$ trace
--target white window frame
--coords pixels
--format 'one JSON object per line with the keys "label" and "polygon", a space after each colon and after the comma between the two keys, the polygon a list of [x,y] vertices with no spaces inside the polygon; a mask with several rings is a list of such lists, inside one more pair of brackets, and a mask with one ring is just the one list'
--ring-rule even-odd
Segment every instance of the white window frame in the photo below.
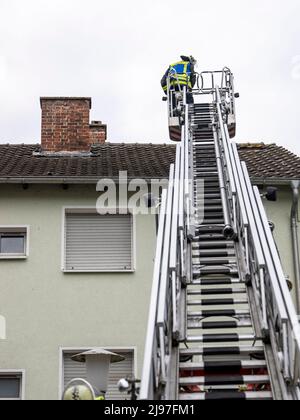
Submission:
{"label": "white window frame", "polygon": [[[131,233],[132,240],[131,251],[131,270],[68,270],[66,267],[66,213],[91,214],[97,214],[97,210],[93,207],[81,206],[68,206],[62,208],[62,223],[61,242],[62,246],[61,251],[61,268],[62,272],[67,273],[134,273],[136,270],[136,215],[132,209],[128,209],[128,212],[131,216],[132,220]],[[108,209],[108,211],[111,210],[113,211],[115,209]],[[119,208],[125,210],[125,207]]]}
{"label": "white window frame", "polygon": [[[83,347],[59,347],[59,378],[58,395],[58,399],[61,400],[64,387],[64,354],[69,353],[80,353],[97,348],[100,346],[87,346]],[[135,346],[118,347],[114,346],[104,347],[100,347],[105,350],[117,353],[120,352],[120,353],[133,352],[133,374],[136,379],[137,375],[137,347]]]}
{"label": "white window frame", "polygon": [[25,234],[25,253],[23,254],[15,254],[11,253],[7,254],[1,254],[0,252],[0,260],[19,259],[23,260],[28,258],[29,256],[29,245],[30,227],[27,225],[0,225],[0,233]]}
{"label": "white window frame", "polygon": [[0,401],[5,401],[10,400],[17,401],[21,400],[25,400],[25,384],[26,376],[25,369],[16,369],[18,370],[12,369],[8,370],[4,369],[0,369],[0,378],[1,380],[1,376],[20,376],[20,397],[18,398],[0,398]]}

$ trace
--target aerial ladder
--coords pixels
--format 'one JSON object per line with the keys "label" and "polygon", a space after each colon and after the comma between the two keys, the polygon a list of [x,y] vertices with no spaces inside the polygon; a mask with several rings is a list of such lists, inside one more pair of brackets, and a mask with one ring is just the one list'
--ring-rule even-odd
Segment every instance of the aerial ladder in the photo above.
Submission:
{"label": "aerial ladder", "polygon": [[[234,78],[229,68],[218,71],[204,72],[198,75],[197,87],[190,91],[180,85],[176,90],[170,83],[176,75],[170,73],[168,83],[168,105],[170,138],[178,141],[175,162],[170,168],[168,187],[162,191],[153,279],[140,394],[141,400],[221,400],[225,399],[266,400],[300,400],[300,332],[298,319],[283,270],[271,227],[264,209],[259,189],[251,184],[246,164],[240,160],[236,143],[232,140],[236,124]],[[187,103],[187,95],[192,95],[194,103]]]}

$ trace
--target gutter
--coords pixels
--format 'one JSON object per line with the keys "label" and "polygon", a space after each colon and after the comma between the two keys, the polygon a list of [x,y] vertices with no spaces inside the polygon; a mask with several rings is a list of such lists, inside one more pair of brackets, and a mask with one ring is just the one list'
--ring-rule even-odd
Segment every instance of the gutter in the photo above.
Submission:
{"label": "gutter", "polygon": [[[108,179],[113,180],[116,184],[120,184],[127,183],[126,181],[120,182],[120,178],[118,177],[103,176],[99,177],[59,177],[48,176],[44,177],[0,177],[0,184],[97,184],[99,180]],[[168,177],[147,178],[135,177],[137,178],[128,177],[127,180],[128,181],[138,185],[140,184],[140,180],[142,179],[148,183],[152,182],[157,183],[167,180],[168,182]]]}
{"label": "gutter", "polygon": [[291,210],[291,225],[292,241],[293,253],[294,269],[295,279],[296,301],[296,306],[298,317],[300,314],[300,271],[299,248],[298,225],[298,214],[299,194],[300,180],[296,181],[292,181],[291,185],[293,193],[293,202]]}
{"label": "gutter", "polygon": [[[100,177],[77,177],[79,176],[69,177],[43,176],[41,177],[0,177],[0,184],[96,184],[99,180],[108,178],[113,180],[114,182],[119,183],[119,177],[102,176]],[[295,180],[287,178],[265,178],[251,177],[251,181],[252,185],[258,185],[262,186],[269,185],[277,185],[290,186]],[[142,179],[148,182],[154,181],[159,182],[166,179],[168,180],[168,176],[164,177],[142,178]],[[141,178],[141,177],[134,178],[132,177],[128,177],[128,181],[133,181]]]}
{"label": "gutter", "polygon": [[291,183],[295,182],[295,179],[291,178],[271,178],[273,177],[267,178],[251,177],[251,182],[253,185],[268,186],[274,186],[272,185],[278,186],[282,185],[283,186],[289,186],[292,184]]}

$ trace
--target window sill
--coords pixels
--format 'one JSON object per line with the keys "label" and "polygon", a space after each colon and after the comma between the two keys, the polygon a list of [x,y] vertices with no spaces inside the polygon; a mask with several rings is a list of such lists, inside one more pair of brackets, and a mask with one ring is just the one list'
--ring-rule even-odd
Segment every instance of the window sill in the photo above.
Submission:
{"label": "window sill", "polygon": [[28,258],[28,256],[24,255],[0,255],[0,260],[24,260]]}
{"label": "window sill", "polygon": [[20,401],[23,399],[19,397],[20,398],[0,398],[0,401]]}
{"label": "window sill", "polygon": [[136,270],[135,269],[127,270],[70,270],[62,269],[62,272],[67,274],[74,273],[83,273],[81,274],[90,273],[103,273],[101,274],[110,273],[115,273],[119,274],[126,273],[135,273]]}

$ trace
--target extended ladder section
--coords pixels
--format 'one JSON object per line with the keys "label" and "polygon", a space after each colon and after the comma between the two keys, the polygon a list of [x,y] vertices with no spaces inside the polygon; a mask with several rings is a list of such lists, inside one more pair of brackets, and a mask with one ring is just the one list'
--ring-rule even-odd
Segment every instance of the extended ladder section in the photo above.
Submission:
{"label": "extended ladder section", "polygon": [[[206,72],[200,75],[201,86],[187,93],[185,88],[177,91],[169,90],[169,115],[173,133],[177,117],[177,140],[179,126],[181,142],[177,146],[175,163],[171,165],[169,183],[161,198],[158,235],[141,387],[139,399],[164,400],[207,400],[211,399],[300,400],[300,331],[297,317],[258,188],[252,186],[245,163],[240,161],[236,144],[229,139],[235,134],[235,98],[232,73],[227,68],[220,72]],[[203,79],[209,75],[209,84],[206,88]]]}

